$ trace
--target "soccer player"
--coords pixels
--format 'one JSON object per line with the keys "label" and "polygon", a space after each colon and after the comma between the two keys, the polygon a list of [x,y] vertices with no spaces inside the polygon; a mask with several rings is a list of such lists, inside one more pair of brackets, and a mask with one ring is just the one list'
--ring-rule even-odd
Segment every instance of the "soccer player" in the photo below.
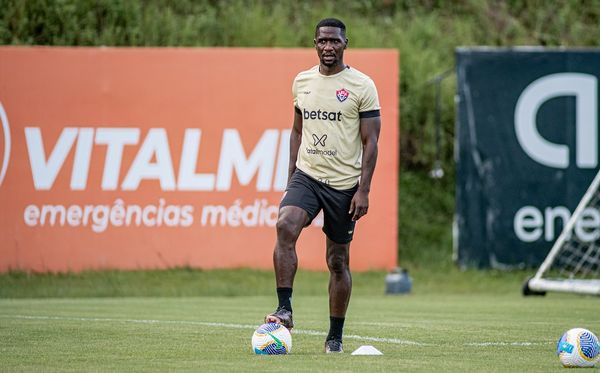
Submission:
{"label": "soccer player", "polygon": [[348,44],[345,24],[338,19],[328,18],[321,21],[316,25],[314,43],[320,64],[297,75],[292,86],[295,113],[290,140],[290,156],[288,184],[281,203],[276,227],[277,239],[273,257],[279,304],[276,311],[266,316],[264,321],[280,323],[290,329],[294,327],[291,304],[293,283],[298,264],[295,245],[303,228],[309,225],[322,209],[324,214],[323,230],[326,236],[326,262],[330,272],[329,295],[330,328],[325,344],[325,353],[343,353],[342,343],[343,327],[351,293],[352,283],[349,265],[349,250],[356,222],[367,213],[369,205],[369,192],[377,157],[380,126],[380,106],[375,85],[367,75],[344,63],[343,56]]}

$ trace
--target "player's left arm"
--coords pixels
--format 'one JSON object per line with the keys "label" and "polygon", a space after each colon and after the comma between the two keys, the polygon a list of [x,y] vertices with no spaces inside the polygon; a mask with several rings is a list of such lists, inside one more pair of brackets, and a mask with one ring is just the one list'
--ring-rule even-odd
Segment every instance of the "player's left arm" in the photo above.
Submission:
{"label": "player's left arm", "polygon": [[381,124],[380,116],[374,117],[360,118],[360,134],[363,146],[361,175],[359,186],[351,202],[349,213],[353,215],[351,219],[356,220],[367,214],[369,205],[369,195],[371,182],[376,164],[378,152],[378,141]]}

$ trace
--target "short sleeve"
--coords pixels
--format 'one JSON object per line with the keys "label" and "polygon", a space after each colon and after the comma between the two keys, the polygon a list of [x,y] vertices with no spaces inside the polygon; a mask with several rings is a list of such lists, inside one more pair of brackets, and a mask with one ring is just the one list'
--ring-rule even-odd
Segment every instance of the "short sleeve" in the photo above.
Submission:
{"label": "short sleeve", "polygon": [[363,94],[361,98],[359,108],[359,112],[361,117],[370,116],[379,116],[380,105],[377,91],[376,87],[374,83],[370,78],[365,83]]}
{"label": "short sleeve", "polygon": [[297,79],[296,77],[293,81],[292,85],[292,89],[293,101],[294,107],[298,108],[297,97]]}

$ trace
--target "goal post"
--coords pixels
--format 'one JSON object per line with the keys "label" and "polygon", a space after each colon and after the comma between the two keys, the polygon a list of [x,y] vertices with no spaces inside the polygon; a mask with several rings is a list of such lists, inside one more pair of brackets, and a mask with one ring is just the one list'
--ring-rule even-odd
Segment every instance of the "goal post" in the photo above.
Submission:
{"label": "goal post", "polygon": [[600,295],[600,170],[595,177],[545,259],[534,276],[526,282],[523,288],[523,295],[543,295],[547,291],[566,292],[583,294]]}

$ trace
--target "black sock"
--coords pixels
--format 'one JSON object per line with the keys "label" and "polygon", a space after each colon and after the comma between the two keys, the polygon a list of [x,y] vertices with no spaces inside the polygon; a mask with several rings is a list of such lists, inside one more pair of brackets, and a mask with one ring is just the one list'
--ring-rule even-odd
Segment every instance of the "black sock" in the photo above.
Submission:
{"label": "black sock", "polygon": [[279,304],[278,309],[285,309],[291,312],[292,312],[291,300],[292,296],[292,288],[279,288],[278,286],[277,291],[278,298]]}
{"label": "black sock", "polygon": [[345,320],[345,317],[336,317],[330,316],[330,328],[329,333],[326,339],[327,340],[337,340],[341,341],[342,340],[343,328]]}

